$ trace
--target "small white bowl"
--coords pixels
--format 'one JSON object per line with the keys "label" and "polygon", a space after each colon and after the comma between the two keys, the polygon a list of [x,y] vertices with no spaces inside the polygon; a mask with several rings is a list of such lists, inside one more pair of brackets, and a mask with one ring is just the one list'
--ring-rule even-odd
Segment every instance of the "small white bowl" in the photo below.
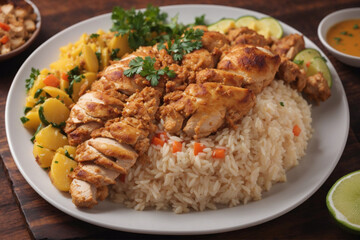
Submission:
{"label": "small white bowl", "polygon": [[335,49],[328,44],[326,40],[326,35],[329,29],[335,24],[345,20],[354,19],[360,18],[360,8],[347,8],[349,9],[345,9],[334,12],[326,16],[320,23],[318,27],[318,36],[323,45],[340,61],[346,64],[356,67],[360,67],[360,57],[358,57],[346,54],[339,51]]}

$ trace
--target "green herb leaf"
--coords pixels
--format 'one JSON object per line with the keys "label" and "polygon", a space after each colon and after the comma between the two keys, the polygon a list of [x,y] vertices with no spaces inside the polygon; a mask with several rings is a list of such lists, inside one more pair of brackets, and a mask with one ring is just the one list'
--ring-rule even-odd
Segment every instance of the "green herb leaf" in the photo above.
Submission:
{"label": "green herb leaf", "polygon": [[339,44],[342,40],[342,39],[338,37],[334,37],[334,39],[336,42],[336,44]]}
{"label": "green herb leaf", "polygon": [[39,89],[35,92],[34,97],[34,98],[38,98],[39,96],[43,91],[42,89]]}
{"label": "green herb leaf", "polygon": [[56,164],[58,164],[58,161],[55,161]]}
{"label": "green herb leaf", "polygon": [[111,61],[112,60],[117,60],[118,59],[117,55],[120,50],[119,48],[115,48],[114,50],[113,48],[110,56]]}
{"label": "green herb leaf", "polygon": [[74,172],[72,171],[74,170],[72,166],[70,169],[70,172]]}
{"label": "green herb leaf", "polygon": [[40,145],[36,145],[40,148],[44,148],[44,147]]}
{"label": "green herb leaf", "polygon": [[303,65],[304,61],[305,60],[293,60],[294,63],[298,65]]}
{"label": "green herb leaf", "polygon": [[193,24],[198,25],[207,25],[205,22],[205,15],[206,14],[202,15],[199,17],[195,17],[195,23]]}
{"label": "green herb leaf", "polygon": [[37,77],[39,76],[40,72],[38,69],[32,68],[31,69],[30,77],[24,81],[26,82],[25,85],[27,91],[28,91],[32,88]]}
{"label": "green herb leaf", "polygon": [[280,104],[283,108],[284,107],[284,103],[282,102],[280,102]]}
{"label": "green herb leaf", "polygon": [[30,111],[31,111],[32,108],[30,107],[25,107],[24,109],[24,113],[25,115]]}
{"label": "green herb leaf", "polygon": [[71,156],[68,151],[69,150],[65,150],[65,156],[73,160],[75,159],[72,157]]}
{"label": "green herb leaf", "polygon": [[46,119],[44,115],[44,111],[43,106],[40,106],[38,112],[39,117],[41,121],[45,126],[50,124]]}
{"label": "green herb leaf", "polygon": [[23,124],[29,121],[31,119],[29,119],[24,116],[20,118],[20,119]]}
{"label": "green herb leaf", "polygon": [[359,25],[358,24],[354,24],[353,29],[359,29]]}
{"label": "green herb leaf", "polygon": [[42,127],[42,123],[40,123],[37,129],[31,139],[30,139],[33,144],[35,139],[35,138],[38,133],[41,129]]}
{"label": "green herb leaf", "polygon": [[100,36],[100,35],[96,33],[92,33],[90,36],[90,39],[96,38]]}
{"label": "green herb leaf", "polygon": [[39,104],[41,104],[45,102],[46,98],[45,96],[40,96],[39,100],[36,102],[34,106],[35,106]]}
{"label": "green herb leaf", "polygon": [[95,52],[95,54],[97,58],[99,65],[101,62],[101,54],[100,50],[99,50]]}
{"label": "green herb leaf", "polygon": [[69,86],[66,90],[66,91],[70,97],[72,97],[73,91],[73,86],[75,82],[81,82],[82,79],[86,77],[80,73],[80,70],[78,66],[75,67],[69,71],[67,73],[69,81]]}

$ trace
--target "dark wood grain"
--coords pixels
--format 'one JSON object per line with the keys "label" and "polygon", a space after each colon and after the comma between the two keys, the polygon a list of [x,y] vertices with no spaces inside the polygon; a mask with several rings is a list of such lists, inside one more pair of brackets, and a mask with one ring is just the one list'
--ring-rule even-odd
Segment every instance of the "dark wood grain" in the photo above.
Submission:
{"label": "dark wood grain", "polygon": [[[110,230],[95,226],[70,217],[53,207],[40,197],[26,182],[16,167],[9,150],[5,134],[4,117],[6,98],[12,80],[22,63],[39,45],[58,32],[82,20],[105,13],[111,12],[112,8],[117,5],[126,8],[134,7],[141,8],[146,6],[148,2],[139,0],[129,1],[99,1],[95,0],[81,1],[60,1],[34,0],[41,12],[43,21],[42,29],[38,38],[30,48],[17,57],[8,61],[0,63],[1,80],[0,85],[0,152],[2,160],[0,164],[0,233],[0,239],[25,239],[30,238],[43,239],[96,238],[111,239],[115,238],[132,239],[168,239],[170,236],[156,236],[136,234]],[[323,239],[357,239],[357,237],[344,231],[335,224],[328,213],[325,202],[326,194],[334,182],[342,176],[352,171],[360,169],[360,112],[358,108],[358,102],[360,98],[360,69],[347,66],[339,62],[326,51],[317,38],[317,26],[323,17],[337,9],[352,7],[360,7],[360,2],[356,0],[326,1],[298,1],[236,0],[201,1],[195,0],[177,1],[163,0],[161,1],[153,1],[153,5],[186,4],[200,3],[209,4],[218,4],[255,10],[275,17],[299,30],[317,44],[327,55],[335,67],[343,83],[349,104],[350,112],[350,127],[348,140],[343,154],[336,168],[324,184],[315,194],[302,204],[288,213],[278,218],[263,224],[246,229],[226,233],[198,236],[192,236],[191,239]],[[189,237],[181,236],[172,236],[173,239],[184,239]],[[219,12],[219,18],[223,16]]]}

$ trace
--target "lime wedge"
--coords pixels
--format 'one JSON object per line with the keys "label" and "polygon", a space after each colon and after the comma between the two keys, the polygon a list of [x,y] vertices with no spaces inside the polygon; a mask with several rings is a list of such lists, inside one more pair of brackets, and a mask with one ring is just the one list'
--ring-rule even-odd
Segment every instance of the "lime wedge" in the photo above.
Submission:
{"label": "lime wedge", "polygon": [[256,29],[258,33],[264,35],[265,38],[272,37],[279,39],[281,38],[283,34],[283,30],[282,27],[279,22],[275,19],[271,17],[266,17],[259,19],[256,23]]}
{"label": "lime wedge", "polygon": [[311,76],[319,72],[320,72],[324,75],[323,76],[327,81],[329,87],[331,88],[332,86],[332,77],[329,69],[325,61],[322,57],[317,56],[312,59],[306,71],[307,76]]}
{"label": "lime wedge", "polygon": [[331,214],[338,223],[343,227],[353,232],[360,234],[360,169],[343,177],[338,180],[332,187],[328,193],[326,199],[327,206]]}
{"label": "lime wedge", "polygon": [[302,66],[306,65],[309,62],[315,57],[319,57],[322,55],[316,49],[308,48],[305,49],[301,51],[295,56],[294,61],[296,63]]}
{"label": "lime wedge", "polygon": [[208,30],[211,31],[217,31],[224,34],[228,32],[229,30],[230,29],[235,27],[235,21],[232,19],[222,19],[215,23],[208,26]]}
{"label": "lime wedge", "polygon": [[253,16],[241,16],[243,17],[239,17],[235,22],[235,24],[236,28],[243,27],[248,27],[250,29],[255,30],[257,20],[258,19]]}

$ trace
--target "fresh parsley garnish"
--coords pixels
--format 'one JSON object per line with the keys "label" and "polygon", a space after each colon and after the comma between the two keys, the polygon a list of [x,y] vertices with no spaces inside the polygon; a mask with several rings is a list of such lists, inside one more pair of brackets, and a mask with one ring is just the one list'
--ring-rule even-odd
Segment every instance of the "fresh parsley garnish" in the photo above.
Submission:
{"label": "fresh parsley garnish", "polygon": [[31,111],[32,108],[30,107],[25,107],[24,109],[24,113],[25,115],[30,111]]}
{"label": "fresh parsley garnish", "polygon": [[40,145],[36,145],[40,148],[44,148],[44,147]]}
{"label": "fresh parsley garnish", "polygon": [[42,127],[42,123],[40,123],[37,129],[31,139],[30,139],[33,144],[35,139],[35,138],[38,133],[41,129]]}
{"label": "fresh parsley garnish", "polygon": [[359,29],[359,25],[358,24],[354,24],[353,29]]}
{"label": "fresh parsley garnish", "polygon": [[192,29],[188,29],[188,30],[184,32],[183,37],[176,37],[174,41],[169,40],[167,43],[168,47],[166,48],[164,44],[162,43],[158,45],[158,49],[160,50],[162,49],[166,49],[168,53],[172,56],[174,60],[178,61],[182,60],[183,56],[193,51],[202,47],[201,37],[203,36],[204,32],[203,30],[197,29],[196,30]]}
{"label": "fresh parsley garnish", "polygon": [[205,22],[205,15],[206,14],[202,15],[199,17],[195,17],[195,21],[194,25],[207,25]]}
{"label": "fresh parsley garnish", "polygon": [[336,44],[338,44],[343,40],[339,37],[334,37],[334,39],[336,42]]}
{"label": "fresh parsley garnish", "polygon": [[101,61],[101,53],[99,50],[95,52],[95,54],[97,58],[99,65]]}
{"label": "fresh parsley garnish", "polygon": [[56,164],[58,164],[58,161],[55,161]]}
{"label": "fresh parsley garnish", "polygon": [[38,112],[39,118],[44,125],[46,126],[50,124],[51,125],[56,128],[62,129],[66,124],[65,122],[62,122],[58,124],[57,123],[49,122],[46,118],[44,114],[44,110],[43,106],[40,106]]}
{"label": "fresh parsley garnish", "polygon": [[69,71],[67,73],[69,81],[69,87],[66,89],[65,89],[69,96],[71,97],[73,93],[73,86],[75,82],[81,82],[82,79],[86,77],[80,73],[80,70],[78,66],[75,67]]}
{"label": "fresh parsley garnish", "polygon": [[39,89],[35,92],[34,97],[34,98],[38,98],[42,92],[44,90],[40,89]]}
{"label": "fresh parsley garnish", "polygon": [[74,172],[72,171],[74,170],[72,166],[70,169],[70,172]]}
{"label": "fresh parsley garnish", "polygon": [[172,78],[176,76],[174,72],[167,67],[157,70],[154,67],[155,62],[156,62],[155,58],[151,58],[150,56],[146,56],[144,59],[140,57],[135,58],[130,61],[129,66],[130,68],[124,71],[125,76],[130,77],[134,75],[134,74],[138,74],[150,81],[151,86],[157,86],[159,81],[160,77],[166,74],[169,78]]}
{"label": "fresh parsley garnish", "polygon": [[282,102],[280,102],[280,104],[283,108],[284,107],[284,103]]}
{"label": "fresh parsley garnish", "polygon": [[36,105],[44,103],[46,98],[45,96],[40,96],[39,100],[36,102],[34,106],[36,106]]}
{"label": "fresh parsley garnish", "polygon": [[33,86],[36,79],[39,75],[40,73],[39,69],[31,68],[31,70],[30,77],[24,81],[26,82],[25,86],[27,91],[29,91]]}
{"label": "fresh parsley garnish", "polygon": [[29,121],[30,119],[25,117],[26,116],[21,117],[20,119],[23,124]]}
{"label": "fresh parsley garnish", "polygon": [[294,63],[298,65],[303,65],[304,61],[305,60],[293,60]]}
{"label": "fresh parsley garnish", "polygon": [[100,36],[100,35],[96,33],[92,33],[90,36],[90,39],[96,38]]}
{"label": "fresh parsley garnish", "polygon": [[116,49],[112,49],[110,57],[111,60],[117,60],[118,59],[117,55],[120,50],[119,48],[114,48]]}
{"label": "fresh parsley garnish", "polygon": [[65,156],[73,160],[75,159],[72,157],[71,156],[68,151],[69,150],[65,150]]}

